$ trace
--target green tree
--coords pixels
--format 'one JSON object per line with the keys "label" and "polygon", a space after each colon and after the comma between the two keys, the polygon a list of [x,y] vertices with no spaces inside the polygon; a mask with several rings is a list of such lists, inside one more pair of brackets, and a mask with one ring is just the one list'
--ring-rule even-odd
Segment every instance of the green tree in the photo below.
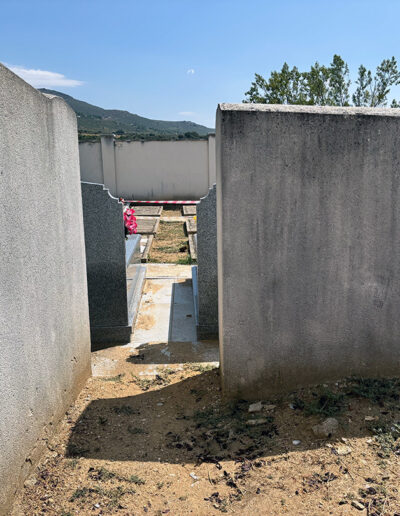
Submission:
{"label": "green tree", "polygon": [[351,82],[349,78],[349,67],[340,56],[335,54],[329,69],[329,96],[328,94],[329,105],[336,106],[349,106],[350,97],[349,90],[350,84]]}
{"label": "green tree", "polygon": [[[359,68],[358,72],[357,87],[353,96],[353,102],[355,106],[366,106],[375,107],[387,105],[387,98],[390,92],[391,87],[400,84],[400,73],[398,69],[396,60],[393,56],[391,59],[385,59],[377,68],[374,77],[369,69],[368,71],[362,64]],[[392,100],[392,107],[398,107],[397,100]]]}
{"label": "green tree", "polygon": [[[288,104],[350,106],[350,90],[351,82],[349,76],[349,68],[347,64],[340,56],[335,54],[329,66],[320,65],[317,61],[308,71],[300,72],[297,67],[289,68],[288,63],[283,64],[281,71],[272,71],[268,80],[259,74],[255,74],[255,79],[246,95],[244,102],[253,103]],[[391,59],[386,59],[378,66],[374,75],[362,65],[359,67],[355,90],[352,96],[353,106],[386,106],[391,87],[400,84],[400,73],[398,69],[396,60],[393,56]],[[396,100],[392,100],[391,107],[400,107]]]}

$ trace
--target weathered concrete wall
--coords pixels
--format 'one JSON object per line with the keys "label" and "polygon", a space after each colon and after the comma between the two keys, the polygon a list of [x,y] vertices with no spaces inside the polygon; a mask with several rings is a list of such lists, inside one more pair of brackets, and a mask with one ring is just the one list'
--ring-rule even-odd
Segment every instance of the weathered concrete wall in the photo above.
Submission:
{"label": "weathered concrete wall", "polygon": [[81,171],[84,167],[84,181],[92,183],[104,184],[103,170],[102,159],[101,147],[100,143],[83,142],[79,144],[79,153],[80,157]]}
{"label": "weathered concrete wall", "polygon": [[216,185],[216,157],[215,152],[216,154],[215,147],[216,144],[215,139],[215,135],[209,135],[208,141],[208,145],[209,167],[208,166],[209,173],[209,179],[208,183],[210,189],[215,183]]}
{"label": "weathered concrete wall", "polygon": [[216,184],[209,191],[209,192],[200,202],[197,206],[197,257],[198,311],[198,318],[197,333],[199,339],[214,338],[218,336],[218,284],[217,261],[217,231],[216,208]]}
{"label": "weathered concrete wall", "polygon": [[49,424],[58,422],[90,374],[90,341],[84,243],[76,118],[74,113],[61,98],[44,96],[0,64],[0,237],[1,247],[0,282],[0,515],[5,513],[15,491],[39,456]]}
{"label": "weathered concrete wall", "polygon": [[377,376],[400,374],[400,189],[400,110],[243,105],[221,105],[217,114],[217,187],[219,315],[223,386],[226,395],[250,398],[262,398],[272,392],[352,375]]}
{"label": "weathered concrete wall", "polygon": [[208,140],[188,141],[172,141],[124,142],[114,141],[112,137],[102,137],[101,143],[80,143],[81,181],[104,183],[113,195],[127,199],[146,200],[179,200],[198,199],[206,195],[208,190],[215,182],[215,136],[210,136]]}

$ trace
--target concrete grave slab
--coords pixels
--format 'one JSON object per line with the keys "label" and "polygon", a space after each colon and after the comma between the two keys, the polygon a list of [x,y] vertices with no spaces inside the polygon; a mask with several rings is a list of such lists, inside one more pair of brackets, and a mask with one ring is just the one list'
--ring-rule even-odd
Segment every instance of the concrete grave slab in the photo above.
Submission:
{"label": "concrete grave slab", "polygon": [[135,211],[135,216],[146,216],[157,217],[161,216],[163,210],[163,206],[152,206],[140,205],[138,206],[134,206],[133,208]]}
{"label": "concrete grave slab", "polygon": [[152,234],[156,234],[159,225],[160,219],[159,217],[141,216],[136,216],[137,224],[137,233],[144,235]]}
{"label": "concrete grave slab", "polygon": [[192,234],[197,232],[197,225],[196,221],[193,217],[189,217],[187,218],[186,219],[186,229],[188,234]]}
{"label": "concrete grave slab", "polygon": [[192,233],[188,235],[189,247],[190,255],[193,260],[197,260],[197,235],[196,233]]}
{"label": "concrete grave slab", "polygon": [[184,216],[195,216],[196,214],[196,205],[183,205],[182,207],[182,211]]}

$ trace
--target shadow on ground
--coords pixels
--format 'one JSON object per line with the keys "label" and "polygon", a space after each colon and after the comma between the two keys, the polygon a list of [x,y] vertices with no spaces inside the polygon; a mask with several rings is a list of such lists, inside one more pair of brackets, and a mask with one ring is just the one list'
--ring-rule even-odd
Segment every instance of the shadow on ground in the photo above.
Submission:
{"label": "shadow on ground", "polygon": [[[328,415],[334,415],[339,420],[339,427],[334,437],[337,444],[341,439],[374,435],[377,426],[390,427],[399,419],[398,383],[395,394],[384,399],[364,399],[349,391],[348,383],[345,389],[346,393],[327,391],[322,388],[305,392],[298,398],[287,398],[271,401],[277,405],[269,412],[250,414],[248,410],[249,404],[242,401],[231,403],[223,401],[219,388],[218,370],[211,370],[160,388],[125,397],[95,400],[91,402],[82,414],[72,431],[67,450],[68,457],[86,457],[116,461],[164,462],[177,464],[210,462],[215,463],[225,460],[243,461],[295,451],[324,447],[329,439],[316,438],[310,429]],[[262,420],[253,426],[248,423],[249,419]],[[331,446],[332,454],[338,453],[336,446]],[[299,440],[300,444],[295,445],[292,440]]]}
{"label": "shadow on ground", "polygon": [[128,363],[139,364],[173,364],[196,363],[219,362],[219,350],[217,341],[198,341],[196,342],[179,342],[147,343],[137,348],[127,359]]}

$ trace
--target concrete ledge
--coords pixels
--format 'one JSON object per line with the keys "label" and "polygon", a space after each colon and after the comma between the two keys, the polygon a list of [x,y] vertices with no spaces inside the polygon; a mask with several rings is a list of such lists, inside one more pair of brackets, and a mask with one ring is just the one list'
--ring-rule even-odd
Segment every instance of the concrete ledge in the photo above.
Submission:
{"label": "concrete ledge", "polygon": [[146,276],[146,266],[142,265],[137,266],[137,270],[134,281],[132,287],[129,283],[130,280],[128,279],[128,302],[129,322],[131,327],[133,328],[137,318],[139,306],[144,285]]}
{"label": "concrete ledge", "polygon": [[273,113],[275,114],[280,113],[325,115],[340,115],[341,117],[356,116],[360,115],[364,117],[366,116],[381,117],[400,117],[400,109],[396,108],[381,108],[359,107],[347,107],[325,106],[270,104],[251,104],[243,103],[239,104],[225,103],[220,103],[217,110],[222,113],[225,112],[252,113],[253,115],[257,114]]}
{"label": "concrete ledge", "polygon": [[126,254],[125,253],[126,261],[126,268],[130,265],[132,261],[140,261],[141,254],[140,251],[140,247],[141,235],[139,234],[128,235],[128,239],[125,240]]}

